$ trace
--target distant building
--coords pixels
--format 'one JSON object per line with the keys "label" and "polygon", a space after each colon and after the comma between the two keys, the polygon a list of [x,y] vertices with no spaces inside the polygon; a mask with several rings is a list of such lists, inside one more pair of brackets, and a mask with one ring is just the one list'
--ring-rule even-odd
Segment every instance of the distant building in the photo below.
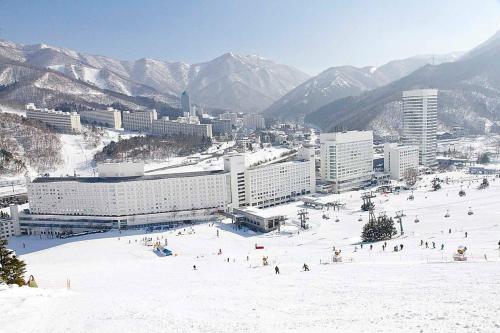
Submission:
{"label": "distant building", "polygon": [[213,134],[218,135],[230,135],[232,132],[231,120],[227,119],[214,119],[210,122],[212,123],[212,128]]}
{"label": "distant building", "polygon": [[371,182],[373,171],[373,131],[350,131],[346,132],[325,133],[320,135],[321,149],[321,180],[333,183],[333,191],[338,193],[355,189],[359,189],[368,186]]}
{"label": "distant building", "polygon": [[248,226],[249,228],[258,230],[264,232],[268,232],[279,228],[280,224],[282,224],[286,219],[286,215],[268,213],[268,212],[258,209],[250,207],[244,208],[234,208],[233,213],[238,223],[242,223]]}
{"label": "distant building", "polygon": [[18,206],[13,204],[10,208],[10,217],[6,218],[0,218],[0,240],[9,238],[13,236],[17,236],[21,234],[20,230],[18,214]]}
{"label": "distant building", "polygon": [[390,174],[391,179],[399,180],[403,178],[408,170],[413,169],[416,171],[418,170],[419,162],[419,150],[418,146],[399,146],[395,143],[386,143],[384,146],[384,171]]}
{"label": "distant building", "polygon": [[156,110],[148,110],[146,111],[138,111],[132,112],[128,111],[124,111],[122,115],[123,117],[122,121],[124,129],[129,131],[150,132],[152,129],[152,125],[153,121],[157,119],[157,114]]}
{"label": "distant building", "polygon": [[212,138],[212,124],[201,124],[198,122],[192,123],[187,119],[175,120],[162,119],[154,120],[152,126],[152,135],[169,136],[175,136],[179,135],[203,137]]}
{"label": "distant building", "polygon": [[265,119],[261,115],[252,113],[248,113],[250,114],[244,114],[243,119],[243,126],[250,129],[254,130],[259,129],[265,129]]}
{"label": "distant building", "polygon": [[238,118],[238,117],[237,113],[231,112],[226,112],[219,115],[219,117],[220,120],[230,120],[231,122],[231,126],[236,126]]}
{"label": "distant building", "polygon": [[32,103],[26,105],[26,115],[27,119],[31,119],[40,121],[52,128],[58,131],[65,133],[77,133],[81,132],[80,114],[73,112],[65,112],[46,109],[47,108],[42,109],[38,108]]}
{"label": "distant building", "polygon": [[95,124],[115,129],[118,129],[122,127],[121,112],[110,107],[105,110],[85,110],[80,112],[80,117],[82,121],[92,124]]}
{"label": "distant building", "polygon": [[195,114],[191,114],[192,110],[190,103],[190,99],[189,95],[187,91],[183,91],[180,98],[181,106],[181,108],[183,112],[183,113],[187,113],[191,115],[195,116]]}
{"label": "distant building", "polygon": [[415,145],[419,147],[419,163],[426,167],[437,165],[436,157],[437,147],[436,135],[437,126],[438,90],[434,89],[420,89],[420,90],[403,91],[403,129],[402,137],[404,145]]}

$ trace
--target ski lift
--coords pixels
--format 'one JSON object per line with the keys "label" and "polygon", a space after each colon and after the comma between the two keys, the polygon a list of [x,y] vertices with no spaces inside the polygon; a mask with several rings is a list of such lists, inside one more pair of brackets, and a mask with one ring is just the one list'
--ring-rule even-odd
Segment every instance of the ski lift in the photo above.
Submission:
{"label": "ski lift", "polygon": [[470,206],[467,214],[469,215],[473,215],[474,214]]}
{"label": "ski lift", "polygon": [[448,209],[444,217],[446,218],[450,217],[449,211]]}
{"label": "ski lift", "polygon": [[461,197],[466,195],[465,189],[464,191],[461,185],[461,188],[459,192],[459,196]]}
{"label": "ski lift", "polygon": [[414,221],[414,223],[418,223],[421,221],[417,218],[419,217],[417,215]]}

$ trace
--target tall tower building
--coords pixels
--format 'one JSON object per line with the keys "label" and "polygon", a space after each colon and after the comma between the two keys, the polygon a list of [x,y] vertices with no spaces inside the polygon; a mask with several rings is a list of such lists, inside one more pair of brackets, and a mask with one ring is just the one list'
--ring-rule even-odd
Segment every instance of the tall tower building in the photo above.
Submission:
{"label": "tall tower building", "polygon": [[181,103],[181,107],[183,114],[187,113],[191,115],[194,115],[192,114],[191,113],[191,108],[189,95],[187,91],[184,91],[181,95],[180,100]]}
{"label": "tall tower building", "polygon": [[320,135],[321,149],[321,178],[322,180],[333,184],[333,191],[338,193],[356,189],[361,189],[367,186],[371,183],[373,172],[373,131],[350,131],[346,132],[324,133]]}
{"label": "tall tower building", "polygon": [[436,164],[436,156],[437,144],[436,140],[437,122],[437,101],[438,89],[422,89],[418,90],[403,91],[403,131],[402,135],[403,143],[407,145],[415,145],[419,147],[419,163],[424,166],[432,166]]}

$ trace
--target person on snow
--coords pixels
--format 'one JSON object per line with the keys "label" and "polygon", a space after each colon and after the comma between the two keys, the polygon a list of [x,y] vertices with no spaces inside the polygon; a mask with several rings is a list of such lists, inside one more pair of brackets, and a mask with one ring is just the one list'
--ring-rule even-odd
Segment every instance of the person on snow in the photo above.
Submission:
{"label": "person on snow", "polygon": [[435,242],[433,240],[432,244],[434,250],[435,248]]}
{"label": "person on snow", "polygon": [[441,250],[444,250],[444,244],[441,244]]}
{"label": "person on snow", "polygon": [[374,249],[373,248],[373,245],[371,243],[370,245],[370,250]]}
{"label": "person on snow", "polygon": [[403,244],[400,244],[400,250],[403,250]]}
{"label": "person on snow", "polygon": [[37,284],[33,275],[30,275],[30,276],[26,284],[30,287],[33,288],[38,288]]}
{"label": "person on snow", "polygon": [[422,239],[421,242],[420,246],[422,246],[424,242],[423,241]]}
{"label": "person on snow", "polygon": [[193,270],[197,270],[197,269],[196,265],[193,265]]}
{"label": "person on snow", "polygon": [[425,242],[425,247],[428,248],[428,242]]}
{"label": "person on snow", "polygon": [[468,232],[465,232],[465,238],[469,237],[468,236]]}
{"label": "person on snow", "polygon": [[275,274],[280,274],[280,271],[278,266],[275,266]]}
{"label": "person on snow", "polygon": [[305,262],[303,266],[304,271],[309,271],[309,268],[307,264]]}

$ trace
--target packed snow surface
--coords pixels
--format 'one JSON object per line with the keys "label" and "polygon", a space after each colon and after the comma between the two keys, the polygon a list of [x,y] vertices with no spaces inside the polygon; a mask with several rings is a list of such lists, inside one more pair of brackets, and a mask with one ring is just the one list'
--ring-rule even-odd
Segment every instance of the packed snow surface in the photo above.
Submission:
{"label": "packed snow surface", "polygon": [[[28,273],[36,277],[39,288],[0,288],[0,332],[285,332],[500,332],[500,255],[497,244],[500,239],[500,179],[490,179],[490,188],[477,190],[480,179],[458,172],[438,175],[449,180],[440,191],[430,191],[430,177],[421,181],[414,192],[415,200],[408,200],[409,193],[379,195],[374,199],[377,214],[382,211],[393,217],[396,211],[404,210],[403,224],[405,235],[388,241],[386,251],[381,250],[383,242],[359,246],[359,235],[368,215],[360,212],[360,192],[318,197],[323,202],[339,200],[347,205],[338,212],[308,209],[310,230],[298,232],[296,210],[304,208],[300,201],[268,209],[266,213],[286,214],[289,218],[281,233],[262,234],[244,230],[235,230],[229,222],[180,227],[176,230],[146,233],[142,231],[114,232],[63,240],[32,237],[13,238],[10,244],[27,263]],[[166,239],[175,256],[159,257],[140,240],[148,236],[163,243]],[[460,245],[467,246],[468,262],[452,262],[452,255]],[[344,263],[332,263],[333,246],[342,250]],[[461,178],[466,197],[458,196]],[[269,256],[269,266],[262,266],[262,256]],[[402,244],[405,248],[395,253],[393,247]],[[301,271],[304,263],[309,265],[310,271]],[[276,275],[273,268],[278,265],[281,274]],[[255,250],[255,244],[264,246],[264,250]],[[421,241],[428,243],[429,248],[420,245]],[[468,216],[469,206],[474,214]],[[448,209],[450,217],[443,217]],[[67,278],[72,286],[67,289]],[[421,222],[414,223],[416,215]]]}

